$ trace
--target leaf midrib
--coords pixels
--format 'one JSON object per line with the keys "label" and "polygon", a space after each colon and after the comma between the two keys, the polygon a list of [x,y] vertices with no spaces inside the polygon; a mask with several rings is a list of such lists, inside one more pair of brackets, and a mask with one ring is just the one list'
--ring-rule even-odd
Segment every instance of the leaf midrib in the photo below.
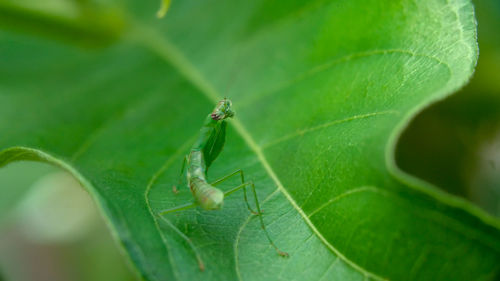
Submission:
{"label": "leaf midrib", "polygon": [[[194,66],[178,48],[169,41],[152,30],[138,26],[131,31],[130,38],[146,48],[157,54],[174,68],[188,81],[192,83],[201,93],[214,103],[217,103],[221,98],[217,91],[207,80]],[[268,174],[277,186],[279,191],[283,194],[293,207],[302,217],[311,229],[314,234],[339,258],[361,273],[366,277],[378,280],[384,280],[384,278],[366,270],[346,257],[332,245],[325,238],[317,229],[304,212],[285,188],[272,168],[266,158],[261,148],[254,140],[248,131],[238,118],[234,118],[231,123],[244,141],[255,154]],[[150,214],[154,217],[154,213]]]}

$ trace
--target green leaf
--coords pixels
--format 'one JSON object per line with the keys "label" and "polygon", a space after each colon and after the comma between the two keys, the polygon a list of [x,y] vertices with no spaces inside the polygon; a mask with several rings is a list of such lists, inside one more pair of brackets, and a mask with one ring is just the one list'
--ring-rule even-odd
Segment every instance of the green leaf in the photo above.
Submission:
{"label": "green leaf", "polygon": [[[0,76],[0,164],[22,159],[50,162],[71,172],[92,195],[141,276],[147,280],[353,280],[376,279],[407,280],[491,280],[500,273],[500,222],[466,202],[399,171],[394,163],[394,145],[405,124],[422,108],[463,86],[473,71],[477,59],[476,28],[472,5],[469,1],[226,1],[174,1],[163,22],[154,18],[156,7],[138,1],[127,5],[136,16],[118,44],[95,52],[14,34],[2,34]],[[242,194],[228,197],[222,211],[189,210],[166,217],[197,245],[207,269],[200,273],[192,249],[171,227],[156,216],[159,211],[192,201],[188,188],[182,186],[178,195],[172,193],[181,164],[204,119],[220,98],[231,98],[237,114],[229,123],[224,150],[210,168],[209,177],[212,181],[241,167],[247,179],[255,181],[264,211],[264,219],[273,239],[290,257],[280,258],[269,244],[255,217],[247,211]],[[238,183],[236,179],[220,187],[226,190]]]}

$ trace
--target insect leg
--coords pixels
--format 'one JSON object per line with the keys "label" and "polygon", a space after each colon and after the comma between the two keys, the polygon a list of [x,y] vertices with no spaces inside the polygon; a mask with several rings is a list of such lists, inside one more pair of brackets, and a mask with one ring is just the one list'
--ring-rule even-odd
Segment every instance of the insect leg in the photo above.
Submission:
{"label": "insect leg", "polygon": [[275,244],[271,238],[266,228],[263,220],[259,202],[254,184],[252,181],[250,181],[242,184],[226,192],[225,193],[225,197],[228,196],[233,193],[240,189],[244,188],[248,185],[250,185],[252,189],[254,196],[256,206],[258,211],[258,215],[260,222],[262,228],[268,240],[273,247],[280,256],[287,257],[289,256],[288,253],[281,251]]}
{"label": "insect leg", "polygon": [[187,162],[187,155],[185,155],[183,159],[183,163],[182,164],[180,173],[178,179],[178,181],[177,185],[173,185],[172,189],[175,194],[177,194],[179,192],[177,186],[180,186],[182,183],[182,178],[184,174],[185,167]]}
{"label": "insect leg", "polygon": [[191,248],[195,254],[198,264],[199,267],[201,271],[204,271],[205,267],[203,261],[199,252],[189,237],[188,237],[183,233],[174,225],[166,218],[160,215],[159,217],[170,227],[181,237],[186,241]]}
{"label": "insect leg", "polygon": [[260,210],[259,212],[255,212],[251,207],[248,201],[247,194],[246,185],[242,185],[245,183],[244,176],[244,174],[242,170],[240,169],[239,169],[235,171],[215,181],[216,182],[211,183],[212,186],[215,186],[221,183],[231,177],[239,173],[240,173],[241,181],[242,186],[239,188],[243,188],[244,192],[244,199],[247,205],[248,210],[252,213],[256,215],[260,214]]}
{"label": "insect leg", "polygon": [[237,170],[211,183],[210,184],[210,185],[215,186],[221,183],[231,177],[239,173],[240,173],[242,181],[242,183],[244,183],[244,179],[242,170],[240,169]]}
{"label": "insect leg", "polygon": [[197,204],[195,203],[189,203],[187,204],[182,205],[172,208],[163,210],[159,212],[159,215],[164,215],[164,214],[176,212],[193,208],[197,206]]}
{"label": "insect leg", "polygon": [[262,216],[262,212],[261,211],[260,206],[255,187],[253,183],[254,182],[249,182],[251,186],[254,196],[256,206],[259,214],[259,218],[261,225],[261,226],[265,233],[270,243],[275,249],[280,256],[287,257],[289,256],[288,253],[282,251],[275,245],[266,229]]}

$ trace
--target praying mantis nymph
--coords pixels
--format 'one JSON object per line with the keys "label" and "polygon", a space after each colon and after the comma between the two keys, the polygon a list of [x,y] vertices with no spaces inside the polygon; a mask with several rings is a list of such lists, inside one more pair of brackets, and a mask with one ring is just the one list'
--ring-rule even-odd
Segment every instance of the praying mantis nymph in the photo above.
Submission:
{"label": "praying mantis nymph", "polygon": [[[251,213],[258,216],[260,221],[261,226],[269,242],[280,256],[287,257],[288,253],[279,250],[271,238],[266,228],[262,217],[262,213],[256,191],[252,181],[245,182],[243,170],[239,169],[209,184],[206,178],[208,169],[213,162],[218,156],[222,150],[225,142],[225,133],[227,124],[225,119],[233,117],[232,102],[225,98],[220,100],[212,112],[207,116],[196,141],[192,147],[189,154],[185,156],[182,165],[179,181],[179,185],[185,170],[187,164],[187,181],[195,202],[161,211],[159,215],[164,220],[182,237],[187,241],[195,253],[201,270],[205,268],[198,252],[188,237],[181,232],[167,220],[162,215],[192,208],[198,206],[206,210],[217,210],[221,208],[223,204],[224,198],[241,189],[244,191],[243,195],[248,209]],[[239,174],[241,178],[241,184],[225,192],[215,187],[229,178]],[[249,204],[246,191],[247,186],[251,187],[255,201],[257,211],[254,211]],[[176,185],[173,188],[174,193],[178,193]]]}

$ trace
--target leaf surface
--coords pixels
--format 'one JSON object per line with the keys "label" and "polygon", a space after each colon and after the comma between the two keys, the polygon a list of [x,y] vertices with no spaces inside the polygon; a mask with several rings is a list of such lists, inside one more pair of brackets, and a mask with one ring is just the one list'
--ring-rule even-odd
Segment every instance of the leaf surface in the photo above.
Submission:
{"label": "leaf surface", "polygon": [[[48,161],[72,172],[91,193],[138,272],[145,280],[472,280],[493,279],[500,269],[500,223],[475,207],[405,174],[395,168],[393,153],[397,137],[412,116],[427,105],[452,93],[464,84],[472,73],[477,57],[474,11],[469,1],[283,1],[174,1],[163,22],[153,18],[156,7],[140,2],[126,2],[131,20],[119,42],[105,49],[91,51],[12,33],[2,33],[0,76],[0,164],[22,159]],[[279,247],[291,255],[281,259],[268,243],[256,217],[248,213],[241,193],[227,198],[222,211],[191,210],[165,217],[196,244],[206,265],[206,272],[199,272],[192,248],[156,213],[192,201],[188,188],[181,185],[179,195],[173,195],[172,185],[176,183],[181,164],[204,119],[220,98],[231,98],[237,114],[227,127],[227,139],[220,157],[210,166],[209,177],[211,181],[243,168],[246,179],[255,181],[269,232]],[[221,185],[225,191],[238,184],[238,177]]]}

